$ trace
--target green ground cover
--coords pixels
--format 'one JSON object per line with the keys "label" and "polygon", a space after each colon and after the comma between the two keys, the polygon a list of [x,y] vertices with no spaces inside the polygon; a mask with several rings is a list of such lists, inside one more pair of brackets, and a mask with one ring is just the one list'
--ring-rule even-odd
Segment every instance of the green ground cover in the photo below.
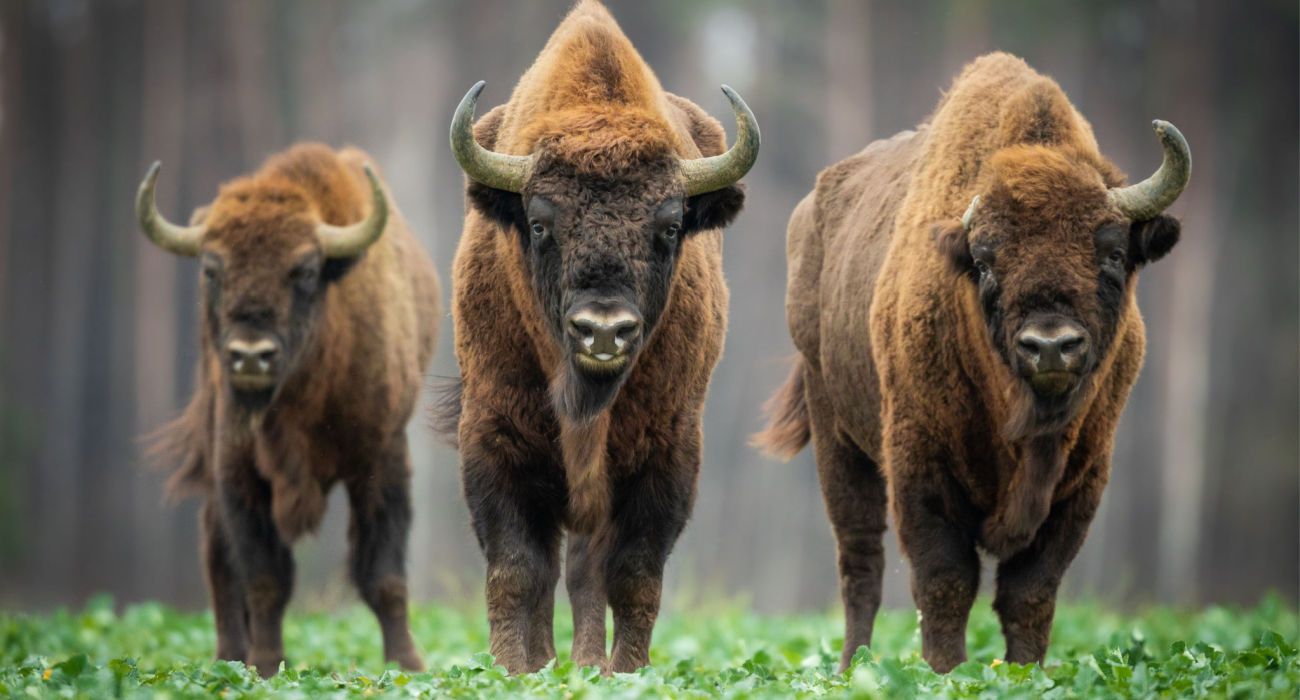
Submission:
{"label": "green ground cover", "polygon": [[997,662],[1004,649],[997,623],[985,600],[976,606],[968,633],[971,660],[944,677],[932,673],[920,656],[915,612],[887,610],[878,617],[873,650],[861,650],[848,674],[836,673],[842,631],[838,615],[760,616],[732,604],[664,615],[656,630],[651,669],[610,678],[573,666],[567,655],[570,631],[565,620],[557,628],[559,660],[529,677],[507,677],[486,652],[486,619],[481,609],[423,606],[414,610],[413,631],[431,671],[414,675],[383,666],[377,626],[364,607],[290,616],[284,632],[290,663],[277,677],[265,682],[240,663],[212,662],[213,632],[210,617],[153,604],[133,605],[117,612],[109,599],[95,600],[82,610],[40,615],[0,612],[0,697],[210,697],[621,697],[1112,697],[1296,697],[1300,691],[1300,623],[1294,610],[1275,597],[1251,609],[1211,608],[1187,613],[1158,608],[1127,616],[1093,605],[1063,605],[1058,613],[1046,668]]}

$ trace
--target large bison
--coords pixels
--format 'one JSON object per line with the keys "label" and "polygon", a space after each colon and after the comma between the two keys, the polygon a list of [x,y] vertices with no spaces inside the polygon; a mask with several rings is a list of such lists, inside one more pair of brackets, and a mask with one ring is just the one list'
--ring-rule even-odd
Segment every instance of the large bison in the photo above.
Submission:
{"label": "large bison", "polygon": [[738,122],[737,142],[727,151],[722,127],[690,101],[666,92],[600,2],[585,0],[569,12],[506,103],[472,124],[481,82],[462,100],[451,126],[451,148],[468,177],[468,210],[453,273],[455,331],[461,383],[442,420],[459,438],[464,492],[487,564],[486,592],[492,653],[511,673],[538,669],[554,656],[552,620],[563,530],[568,529],[567,584],[575,616],[574,661],[585,666],[606,666],[606,606],[614,610],[614,644],[607,670],[626,671],[645,665],[659,605],[664,562],[691,512],[701,454],[701,414],[709,377],[723,345],[727,298],[721,267],[721,231],[742,207],[743,193],[736,183],[754,163],[760,142],[756,121],[741,99],[724,86]]}
{"label": "large bison", "polygon": [[409,456],[405,430],[435,344],[438,283],[431,262],[408,229],[360,150],[334,151],[322,145],[300,145],[269,159],[257,173],[225,184],[212,204],[197,211],[188,227],[167,222],[156,209],[154,193],[160,165],[154,164],[140,187],[136,208],[141,228],[153,243],[174,254],[201,258],[201,350],[195,392],[183,416],[160,431],[157,448],[180,465],[168,484],[168,492],[202,494],[202,554],[216,619],[217,657],[254,664],[265,677],[274,674],[283,658],[281,623],[293,584],[292,542],[320,524],[330,487],[342,481],[351,500],[351,575],[381,624],[386,658],[414,670],[422,665],[408,628],[405,550],[411,517]]}
{"label": "large bison", "polygon": [[927,124],[879,142],[820,173],[814,191],[798,205],[789,224],[787,318],[799,358],[790,378],[772,401],[773,419],[757,441],[774,454],[790,457],[811,439],[837,548],[847,627],[842,666],[869,640],[880,599],[887,501],[891,503],[902,547],[912,565],[912,591],[921,615],[923,655],[935,670],[945,672],[966,659],[964,627],[980,582],[980,547],[998,559],[995,608],[1002,622],[1009,662],[1041,662],[1047,648],[1057,589],[1063,573],[1081,546],[1108,477],[1114,429],[1143,359],[1145,330],[1136,304],[1137,270],[1168,253],[1179,237],[1180,223],[1162,212],[1181,194],[1190,174],[1190,153],[1182,136],[1170,123],[1154,122],[1165,157],[1157,173],[1133,186],[1099,151],[1091,128],[1057,85],[1011,55],[996,53],[968,65]]}

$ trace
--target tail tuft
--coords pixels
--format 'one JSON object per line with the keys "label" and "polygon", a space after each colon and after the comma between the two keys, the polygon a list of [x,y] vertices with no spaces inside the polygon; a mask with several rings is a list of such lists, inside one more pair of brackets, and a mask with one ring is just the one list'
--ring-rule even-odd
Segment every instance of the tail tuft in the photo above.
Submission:
{"label": "tail tuft", "polygon": [[142,438],[147,459],[155,468],[171,471],[164,490],[165,500],[174,503],[187,497],[213,493],[214,480],[209,452],[212,439],[211,432],[214,419],[214,402],[204,386],[199,385],[182,415]]}
{"label": "tail tuft", "polygon": [[430,410],[430,421],[433,432],[449,447],[458,448],[459,438],[458,434],[462,408],[463,381],[458,377],[438,377],[433,380],[432,390],[434,397]]}
{"label": "tail tuft", "polygon": [[788,461],[807,445],[810,439],[810,421],[805,393],[804,364],[801,357],[796,356],[789,377],[779,390],[764,405],[764,410],[769,418],[767,427],[752,436],[750,444],[769,456]]}

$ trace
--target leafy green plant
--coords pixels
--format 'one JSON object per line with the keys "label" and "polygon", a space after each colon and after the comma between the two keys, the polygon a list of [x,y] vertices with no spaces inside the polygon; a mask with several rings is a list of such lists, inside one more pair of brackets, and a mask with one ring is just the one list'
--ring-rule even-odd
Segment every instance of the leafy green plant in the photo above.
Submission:
{"label": "leafy green plant", "polygon": [[60,611],[46,615],[0,613],[0,696],[121,697],[489,697],[743,698],[844,696],[861,697],[1251,697],[1295,698],[1300,691],[1299,622],[1295,611],[1274,596],[1248,611],[1213,607],[1192,613],[1156,608],[1128,617],[1091,604],[1061,606],[1046,667],[999,662],[1003,646],[997,622],[986,604],[976,605],[968,636],[972,659],[945,676],[934,674],[920,657],[915,612],[887,610],[877,620],[875,648],[859,650],[848,673],[836,672],[842,638],[838,615],[759,616],[729,605],[664,615],[657,630],[650,669],[609,678],[570,663],[566,650],[572,633],[563,621],[557,628],[558,660],[536,674],[510,678],[487,652],[485,614],[477,608],[421,607],[414,611],[412,627],[431,672],[412,674],[383,666],[374,619],[360,606],[335,613],[292,614],[286,624],[286,648],[292,661],[268,682],[240,663],[212,661],[213,635],[210,615],[178,612],[157,604],[133,605],[117,613],[110,599],[96,599],[79,612]]}

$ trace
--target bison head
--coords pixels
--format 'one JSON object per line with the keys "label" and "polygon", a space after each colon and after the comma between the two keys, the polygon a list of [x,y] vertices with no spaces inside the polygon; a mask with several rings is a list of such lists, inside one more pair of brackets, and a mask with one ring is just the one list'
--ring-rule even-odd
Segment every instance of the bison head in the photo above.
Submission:
{"label": "bison head", "polygon": [[1173,125],[1158,120],[1154,125],[1166,153],[1160,169],[1147,180],[1132,186],[1107,188],[1103,175],[1109,168],[1091,151],[1064,146],[1022,145],[1004,149],[993,155],[981,193],[973,199],[961,223],[939,229],[937,240],[952,262],[975,289],[994,347],[1025,386],[1023,408],[1005,429],[1010,438],[1057,431],[1073,418],[1081,390],[1113,344],[1137,269],[1166,255],[1179,239],[1180,223],[1162,212],[1182,193],[1190,174],[1190,154],[1186,141]]}
{"label": "bison head", "polygon": [[152,242],[173,254],[201,258],[201,294],[207,342],[219,361],[222,380],[240,405],[254,409],[264,408],[313,344],[328,285],[342,276],[384,230],[388,209],[382,186],[368,166],[371,200],[370,213],[361,221],[345,227],[321,223],[318,208],[301,189],[287,182],[240,180],[224,187],[214,204],[197,211],[188,227],[167,222],[156,209],[155,190],[160,164],[154,163],[140,187],[136,207],[141,229]]}
{"label": "bison head", "polygon": [[484,84],[480,82],[467,94],[457,110],[451,129],[452,150],[471,181],[468,189],[471,205],[518,238],[533,292],[565,360],[553,384],[557,409],[571,420],[590,420],[614,398],[666,307],[683,245],[693,233],[727,226],[743,205],[743,191],[736,184],[757,158],[760,134],[753,115],[737,93],[724,87],[738,122],[737,142],[728,152],[708,158],[682,159],[676,155],[670,132],[660,116],[628,105],[584,105],[567,113],[550,115],[527,127],[536,131],[536,146],[530,156],[495,154],[479,145],[471,132],[476,102]]}

